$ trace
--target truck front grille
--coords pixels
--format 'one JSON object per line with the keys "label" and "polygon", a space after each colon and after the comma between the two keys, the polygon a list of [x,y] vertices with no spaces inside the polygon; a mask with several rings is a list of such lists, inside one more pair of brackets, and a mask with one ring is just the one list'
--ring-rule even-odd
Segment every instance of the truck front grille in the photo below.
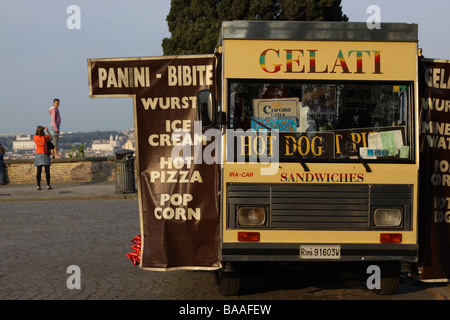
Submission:
{"label": "truck front grille", "polygon": [[235,216],[239,206],[255,206],[262,205],[268,207],[270,223],[267,228],[274,229],[319,230],[369,230],[371,225],[370,219],[372,206],[387,205],[404,206],[406,214],[411,211],[412,195],[412,187],[405,185],[351,185],[347,184],[333,185],[319,184],[297,185],[275,184],[229,184],[227,192],[229,221],[228,228],[236,228]]}

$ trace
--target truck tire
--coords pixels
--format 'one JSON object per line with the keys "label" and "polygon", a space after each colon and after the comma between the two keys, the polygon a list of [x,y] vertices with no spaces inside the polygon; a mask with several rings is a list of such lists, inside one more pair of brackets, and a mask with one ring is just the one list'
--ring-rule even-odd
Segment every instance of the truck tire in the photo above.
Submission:
{"label": "truck tire", "polygon": [[389,295],[393,294],[397,291],[399,284],[400,279],[401,263],[396,261],[394,262],[382,262],[377,265],[380,267],[381,274],[381,278],[380,289],[373,289],[374,292],[380,295]]}
{"label": "truck tire", "polygon": [[217,271],[217,281],[218,289],[219,293],[225,296],[234,296],[238,294],[240,289],[241,281],[241,269],[239,265],[235,265],[231,266],[227,265],[226,268]]}

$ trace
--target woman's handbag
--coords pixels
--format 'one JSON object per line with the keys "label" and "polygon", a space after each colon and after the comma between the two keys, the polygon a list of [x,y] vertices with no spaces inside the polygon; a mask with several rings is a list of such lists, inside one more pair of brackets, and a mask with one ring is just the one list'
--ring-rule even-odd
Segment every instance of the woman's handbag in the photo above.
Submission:
{"label": "woman's handbag", "polygon": [[55,147],[53,143],[47,139],[45,139],[45,141],[47,149],[47,153],[50,154],[51,154],[51,151],[49,151],[55,148]]}

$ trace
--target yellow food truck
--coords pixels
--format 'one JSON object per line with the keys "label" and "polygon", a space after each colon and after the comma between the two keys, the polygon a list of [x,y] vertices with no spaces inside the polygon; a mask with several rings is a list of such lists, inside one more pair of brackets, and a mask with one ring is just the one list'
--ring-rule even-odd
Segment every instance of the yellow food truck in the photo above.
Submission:
{"label": "yellow food truck", "polygon": [[391,294],[397,289],[402,262],[418,262],[419,107],[418,94],[418,28],[416,24],[382,23],[380,29],[369,29],[365,23],[333,22],[235,21],[223,22],[217,51],[211,55],[117,59],[88,59],[90,97],[132,97],[134,109],[141,236],[137,260],[141,268],[158,271],[181,270],[213,270],[217,273],[220,293],[233,296],[239,292],[242,270],[246,265],[270,262],[296,263],[323,262],[358,262],[378,266],[381,271],[379,294]]}
{"label": "yellow food truck", "polygon": [[369,262],[381,267],[381,294],[388,294],[396,291],[402,262],[416,262],[418,257],[417,205],[418,197],[418,121],[417,24],[384,24],[380,30],[372,30],[362,23],[237,21],[223,23],[218,50],[221,68],[219,97],[204,91],[199,94],[199,113],[205,127],[221,124],[223,134],[223,159],[220,172],[220,241],[219,258],[223,267],[219,272],[220,291],[226,295],[237,294],[240,281],[240,268],[247,262],[287,261],[292,262],[331,261],[354,261]]}

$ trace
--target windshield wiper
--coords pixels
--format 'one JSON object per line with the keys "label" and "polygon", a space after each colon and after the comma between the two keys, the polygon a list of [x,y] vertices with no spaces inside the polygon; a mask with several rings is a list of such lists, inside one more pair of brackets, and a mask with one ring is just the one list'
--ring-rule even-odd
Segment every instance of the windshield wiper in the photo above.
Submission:
{"label": "windshield wiper", "polygon": [[[297,159],[303,168],[305,172],[309,172],[310,170],[303,158],[298,151],[298,147],[294,153],[297,157]],[[270,131],[272,131],[273,130],[260,122],[252,118],[250,119]],[[286,145],[289,149],[289,144],[286,138],[285,140]]]}
{"label": "windshield wiper", "polygon": [[[303,168],[305,172],[309,172],[310,170],[306,163],[304,159],[300,154],[298,150],[298,148],[295,149],[297,150],[293,153],[297,156],[297,159]],[[286,145],[289,149],[289,144],[287,140],[288,139],[285,139]]]}
{"label": "windshield wiper", "polygon": [[[358,151],[354,146],[356,146],[356,143],[344,135],[342,134],[341,136],[345,141],[351,145],[351,149],[355,151],[359,160],[362,164],[366,170],[366,172],[372,172],[371,168],[370,167],[364,159],[363,159]],[[336,131],[333,131],[335,134],[336,136]]]}

